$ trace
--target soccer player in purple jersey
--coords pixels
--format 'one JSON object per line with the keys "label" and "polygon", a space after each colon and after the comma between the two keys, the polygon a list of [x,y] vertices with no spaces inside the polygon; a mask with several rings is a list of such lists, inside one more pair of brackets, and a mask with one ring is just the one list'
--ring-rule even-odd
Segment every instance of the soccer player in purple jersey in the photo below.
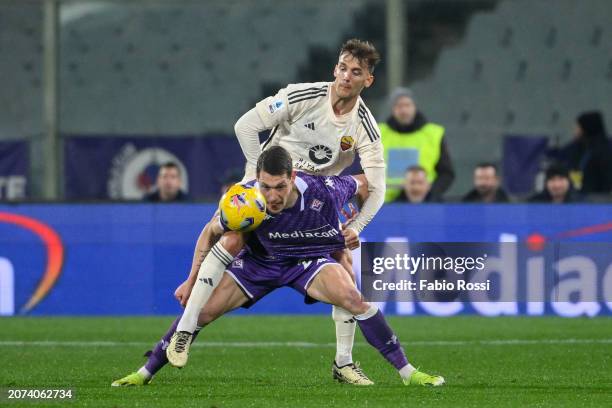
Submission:
{"label": "soccer player in purple jersey", "polygon": [[[331,255],[352,275],[351,257],[350,250],[359,246],[359,234],[373,218],[384,202],[385,190],[385,165],[382,145],[376,121],[360,96],[362,91],[373,84],[375,68],[381,57],[373,45],[366,41],[352,39],[343,44],[333,71],[335,80],[331,82],[292,84],[278,91],[276,95],[263,99],[237,121],[235,131],[247,162],[243,181],[255,179],[256,162],[261,152],[273,146],[280,146],[286,149],[292,157],[294,168],[311,174],[329,176],[340,174],[358,155],[368,184],[369,194],[362,204],[360,212],[348,222],[342,232],[348,249],[338,251]],[[240,234],[229,232],[224,235],[222,240],[214,247],[205,247],[198,245],[196,250],[210,248],[211,253],[202,261],[199,269],[195,267],[186,282],[178,288],[175,294],[183,304],[188,297],[184,311],[176,330],[193,332],[197,327],[198,315],[224,274],[227,263],[232,261],[244,245]],[[352,353],[356,324],[350,312],[340,307],[332,306],[332,316],[336,331],[336,353],[332,366],[332,372],[335,378],[347,383],[359,385],[371,384],[370,379],[355,370]],[[260,146],[258,133],[271,128],[270,137]],[[200,277],[213,285],[200,284]]]}
{"label": "soccer player in purple jersey", "polygon": [[[256,161],[262,150],[278,145],[288,150],[297,169],[313,174],[330,176],[339,174],[358,155],[366,178],[369,192],[358,215],[352,218],[342,233],[347,249],[355,249],[359,244],[359,235],[383,204],[385,192],[385,168],[382,145],[376,121],[359,95],[362,91],[372,85],[374,68],[381,58],[373,44],[353,38],[342,45],[334,72],[335,81],[304,84],[290,84],[275,95],[264,99],[240,118],[235,127],[237,137],[247,160],[245,180],[254,178]],[[226,233],[218,244],[211,241],[210,222],[203,230],[196,244],[190,275],[175,291],[175,296],[186,309],[181,317],[174,321],[169,330],[170,334],[176,330],[194,332],[197,328],[198,315],[229,264],[244,246],[241,235],[233,232]],[[373,384],[361,371],[357,371],[352,356],[355,326],[351,313],[340,307],[333,306],[332,315],[336,329],[337,348],[332,370],[333,376],[343,382],[360,385]],[[116,385],[142,385],[164,366],[167,359],[156,360],[154,351],[138,374],[131,374],[112,383]],[[343,249],[331,255],[352,275],[350,251]],[[263,145],[259,145],[258,132],[272,128],[271,136]],[[156,349],[168,347],[169,336],[164,336]],[[197,284],[202,276],[213,285]]]}
{"label": "soccer player in purple jersey", "polygon": [[[364,176],[313,176],[293,171],[291,158],[286,150],[277,145],[261,153],[257,166],[257,183],[268,204],[269,217],[252,233],[259,243],[258,249],[249,245],[231,264],[199,316],[198,323],[201,328],[228,312],[239,307],[249,307],[276,288],[290,286],[305,296],[307,302],[312,299],[345,308],[354,316],[366,340],[382,354],[384,358],[396,368],[405,384],[440,386],[444,383],[444,377],[426,374],[417,370],[408,362],[397,337],[388,325],[377,307],[364,301],[360,293],[344,270],[329,254],[345,247],[338,215],[343,206],[355,195],[365,198],[367,194],[367,181]],[[176,343],[176,352],[169,361],[174,365],[181,367],[187,363],[188,353],[193,333],[179,331],[174,334],[172,341]],[[211,233],[219,237],[224,232],[221,224],[215,224]]]}
{"label": "soccer player in purple jersey", "polygon": [[[367,341],[381,353],[385,359],[395,367],[405,385],[423,385],[438,386],[444,384],[443,377],[423,373],[414,368],[408,361],[398,339],[386,322],[381,312],[373,305],[365,302],[347,273],[330,255],[345,245],[338,216],[339,210],[355,195],[364,198],[367,194],[367,181],[364,176],[312,176],[292,170],[292,161],[287,151],[278,145],[263,152],[258,161],[256,174],[258,187],[267,200],[269,217],[254,231],[247,242],[256,237],[258,245],[249,245],[229,265],[223,277],[199,315],[198,325],[204,327],[222,315],[238,307],[249,307],[277,288],[285,286],[292,287],[306,297],[307,302],[312,299],[345,308],[353,315]],[[183,367],[187,362],[189,349],[194,333],[179,331],[173,335],[171,342],[175,344],[170,361],[174,366]],[[224,233],[222,226],[218,223],[213,225],[210,234],[218,237]]]}

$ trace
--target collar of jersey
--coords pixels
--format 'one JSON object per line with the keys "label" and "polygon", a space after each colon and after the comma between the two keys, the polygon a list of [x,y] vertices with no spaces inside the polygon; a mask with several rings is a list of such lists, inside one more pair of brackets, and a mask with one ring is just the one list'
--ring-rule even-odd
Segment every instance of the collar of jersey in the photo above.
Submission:
{"label": "collar of jersey", "polygon": [[[298,176],[296,176],[294,182],[300,194],[300,211],[303,211],[305,209],[305,205],[304,194],[308,187],[308,184],[303,179]],[[296,206],[295,204],[294,206],[288,209],[282,211],[290,210],[288,211],[293,210]]]}

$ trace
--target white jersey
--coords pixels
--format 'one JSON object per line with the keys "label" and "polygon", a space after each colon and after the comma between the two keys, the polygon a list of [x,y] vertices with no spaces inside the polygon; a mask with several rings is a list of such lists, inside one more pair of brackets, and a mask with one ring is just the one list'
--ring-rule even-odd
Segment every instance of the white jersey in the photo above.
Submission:
{"label": "white jersey", "polygon": [[279,145],[289,151],[292,157],[294,168],[313,174],[324,175],[337,175],[353,163],[356,152],[359,156],[362,168],[385,167],[382,144],[377,123],[360,97],[352,110],[344,115],[338,116],[334,113],[331,102],[331,83],[327,82],[291,84],[279,91],[276,95],[260,101],[256,106],[256,110],[266,127],[272,129],[269,137],[262,146],[263,151],[270,146]]}

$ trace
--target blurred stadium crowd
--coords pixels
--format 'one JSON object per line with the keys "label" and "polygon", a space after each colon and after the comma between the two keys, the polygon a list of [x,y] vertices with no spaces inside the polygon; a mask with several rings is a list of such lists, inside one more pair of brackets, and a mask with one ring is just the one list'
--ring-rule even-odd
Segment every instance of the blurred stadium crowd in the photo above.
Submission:
{"label": "blurred stadium crowd", "polygon": [[[125,199],[157,201],[217,199],[226,184],[241,178],[241,152],[232,132],[235,120],[257,102],[289,83],[330,80],[339,44],[354,36],[374,42],[384,59],[377,71],[375,84],[362,95],[379,121],[388,167],[388,202],[612,202],[612,147],[605,123],[612,107],[611,2],[604,0],[476,0],[298,1],[264,0],[254,4],[246,0],[214,1],[70,1],[8,0],[0,3],[0,164],[0,200],[100,200]],[[401,79],[391,77],[389,37],[398,35],[402,42]],[[389,10],[400,2],[403,26],[390,31]],[[49,180],[58,186],[48,190]]]}

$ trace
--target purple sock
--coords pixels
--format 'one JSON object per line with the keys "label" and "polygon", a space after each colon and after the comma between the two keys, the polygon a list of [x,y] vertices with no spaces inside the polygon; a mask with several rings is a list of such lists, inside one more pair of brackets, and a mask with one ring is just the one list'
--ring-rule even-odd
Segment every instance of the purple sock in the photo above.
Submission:
{"label": "purple sock", "polygon": [[375,347],[398,371],[409,363],[397,337],[387,323],[381,311],[379,309],[376,314],[369,318],[364,320],[356,320],[361,330],[368,343]]}
{"label": "purple sock", "polygon": [[[169,362],[166,355],[166,349],[168,346],[171,338],[175,332],[179,322],[182,316],[178,316],[171,325],[168,330],[157,344],[154,349],[145,353],[145,357],[149,357],[145,367],[149,373],[153,376],[164,366]],[[192,340],[193,344],[200,330],[196,330],[193,335]]]}

